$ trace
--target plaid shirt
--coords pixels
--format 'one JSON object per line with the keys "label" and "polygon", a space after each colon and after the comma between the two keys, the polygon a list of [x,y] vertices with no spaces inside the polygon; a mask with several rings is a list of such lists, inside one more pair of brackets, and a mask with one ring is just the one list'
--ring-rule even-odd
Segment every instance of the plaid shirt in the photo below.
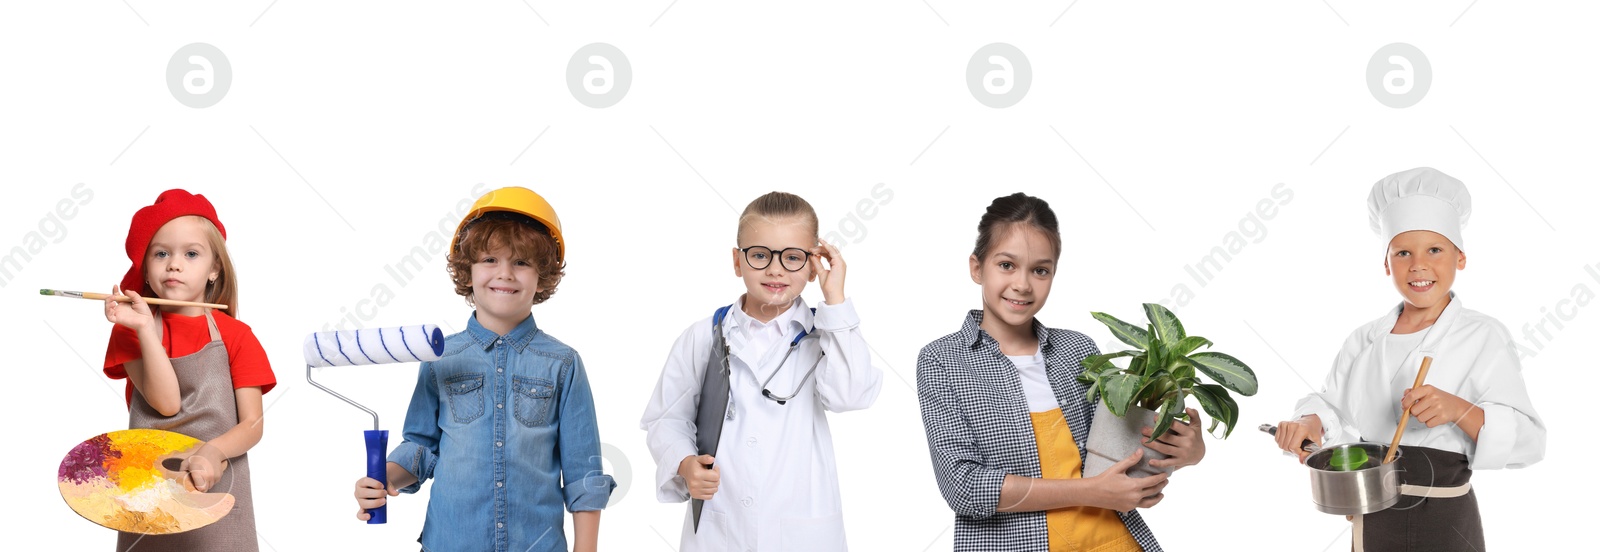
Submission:
{"label": "plaid shirt", "polygon": [[[1027,403],[1017,369],[1001,352],[997,342],[980,328],[983,312],[975,309],[968,314],[960,331],[941,338],[923,348],[918,358],[918,393],[931,456],[941,493],[956,515],[954,546],[955,551],[1046,552],[1048,546],[1045,511],[1002,513],[996,511],[1004,478],[1007,474],[1035,478],[1043,476]],[[1093,405],[1083,398],[1088,386],[1077,381],[1082,358],[1099,352],[1092,340],[1076,331],[1046,328],[1035,319],[1034,326],[1051,383],[1082,458],[1093,417]],[[1162,550],[1136,510],[1120,516],[1129,531],[1145,551]]]}

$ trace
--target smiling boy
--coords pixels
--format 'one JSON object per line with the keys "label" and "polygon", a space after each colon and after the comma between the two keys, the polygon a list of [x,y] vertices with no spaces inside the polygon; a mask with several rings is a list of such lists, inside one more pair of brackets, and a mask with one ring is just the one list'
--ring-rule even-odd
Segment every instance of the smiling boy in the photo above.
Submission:
{"label": "smiling boy", "polygon": [[[1281,422],[1277,435],[1279,447],[1305,458],[1299,443],[1308,438],[1315,442],[1387,441],[1397,422],[1408,423],[1401,444],[1402,500],[1390,509],[1354,518],[1354,550],[1484,550],[1482,525],[1470,480],[1473,469],[1523,468],[1543,458],[1546,431],[1529,398],[1510,333],[1494,318],[1465,308],[1451,288],[1467,261],[1461,231],[1471,212],[1471,199],[1463,183],[1437,170],[1423,167],[1389,175],[1373,186],[1368,202],[1370,226],[1386,241],[1384,266],[1403,302],[1384,316],[1355,330],[1344,343],[1321,392],[1310,395],[1298,403],[1294,421]],[[1423,386],[1411,389],[1424,357],[1434,358]]]}
{"label": "smiling boy", "polygon": [[565,265],[560,223],[552,207],[534,191],[516,187],[494,190],[480,198],[459,226],[447,263],[456,290],[475,310],[464,331],[447,337],[443,358],[422,364],[405,422],[404,441],[388,455],[388,488],[368,477],[357,481],[358,519],[367,520],[364,510],[385,504],[388,496],[417,492],[425,480],[435,480],[420,541],[425,550],[567,551],[562,508],[573,512],[574,551],[593,551],[597,548],[599,517],[616,483],[602,472],[600,445],[593,400],[582,361],[575,351],[536,326],[530,308],[550,298],[563,277]]}

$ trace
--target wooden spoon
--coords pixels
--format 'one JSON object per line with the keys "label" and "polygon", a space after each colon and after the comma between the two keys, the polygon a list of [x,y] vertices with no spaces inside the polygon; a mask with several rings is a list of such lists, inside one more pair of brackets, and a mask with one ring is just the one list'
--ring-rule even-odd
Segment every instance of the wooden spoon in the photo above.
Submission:
{"label": "wooden spoon", "polygon": [[[1385,457],[1382,463],[1387,464],[1395,460],[1400,442],[1409,418],[1411,415],[1408,408],[1404,409],[1391,444]],[[1426,356],[1423,359],[1412,389],[1414,390],[1422,385],[1424,381],[1432,362],[1432,357]]]}

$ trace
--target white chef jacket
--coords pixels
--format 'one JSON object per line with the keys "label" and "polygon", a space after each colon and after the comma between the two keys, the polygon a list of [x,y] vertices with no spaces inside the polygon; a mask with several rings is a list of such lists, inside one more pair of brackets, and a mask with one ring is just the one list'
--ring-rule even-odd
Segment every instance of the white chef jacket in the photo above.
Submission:
{"label": "white chef jacket", "polygon": [[[747,316],[740,307],[742,296],[722,322],[729,350],[731,419],[725,420],[715,457],[721,477],[718,492],[704,504],[698,533],[686,508],[680,552],[713,551],[846,550],[846,544],[832,438],[824,411],[841,412],[866,408],[875,402],[882,385],[882,372],[871,365],[870,351],[858,327],[860,322],[850,299],[838,305],[820,305],[814,315],[800,298],[771,322],[763,324]],[[702,380],[712,349],[712,321],[710,316],[691,325],[675,343],[640,423],[657,466],[656,495],[661,502],[683,502],[691,498],[677,469],[684,457],[697,455],[695,422]],[[799,393],[784,406],[762,396],[762,383],[777,370],[767,389],[780,396]],[[801,342],[781,368],[779,364],[795,335],[815,327]],[[812,378],[800,381],[824,352]]]}
{"label": "white chef jacket", "polygon": [[[1471,469],[1521,468],[1543,459],[1547,429],[1531,404],[1510,332],[1494,318],[1462,307],[1462,300],[1453,293],[1451,301],[1414,350],[1399,356],[1385,349],[1406,339],[1385,340],[1399,317],[1400,308],[1355,330],[1345,341],[1326,380],[1323,392],[1309,395],[1297,404],[1295,415],[1318,414],[1324,428],[1324,443],[1329,445],[1361,440],[1390,443],[1402,411],[1399,401],[1405,389],[1412,386],[1424,356],[1434,357],[1424,383],[1467,400],[1484,410],[1484,423],[1476,442],[1453,423],[1428,428],[1414,417],[1409,417],[1401,445],[1427,447],[1467,455]],[[1389,358],[1404,358],[1403,362],[1385,361],[1386,353]]]}

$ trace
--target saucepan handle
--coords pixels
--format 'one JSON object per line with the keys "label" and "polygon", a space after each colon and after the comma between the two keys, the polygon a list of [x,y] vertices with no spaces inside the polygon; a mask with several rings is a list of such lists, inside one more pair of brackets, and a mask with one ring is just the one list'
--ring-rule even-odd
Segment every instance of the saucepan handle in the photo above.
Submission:
{"label": "saucepan handle", "polygon": [[[1320,448],[1315,442],[1309,439],[1302,440],[1301,449],[1308,453],[1316,453]],[[1261,424],[1258,429],[1263,432],[1275,436],[1277,431],[1277,426],[1270,424]]]}

